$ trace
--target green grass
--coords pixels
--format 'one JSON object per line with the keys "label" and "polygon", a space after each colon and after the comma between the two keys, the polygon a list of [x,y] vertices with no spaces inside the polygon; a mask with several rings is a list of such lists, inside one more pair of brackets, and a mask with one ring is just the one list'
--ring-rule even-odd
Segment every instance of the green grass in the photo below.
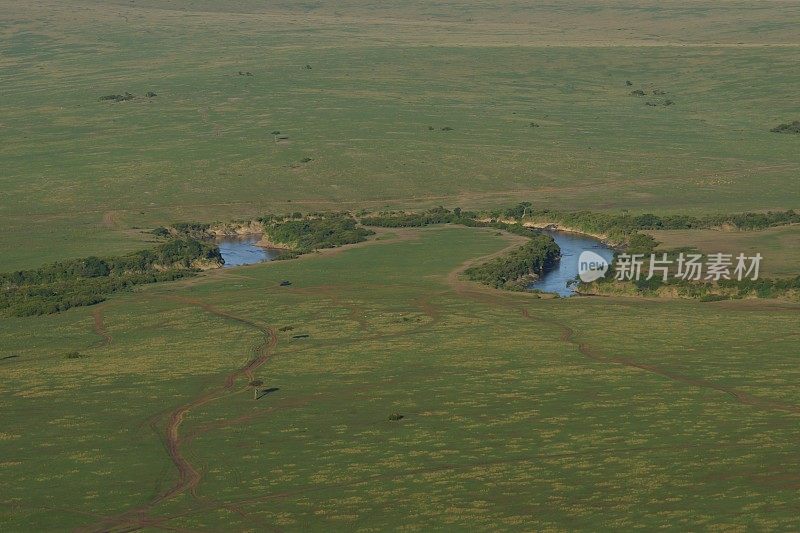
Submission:
{"label": "green grass", "polygon": [[[797,379],[798,304],[758,301],[716,302],[591,298],[543,300],[455,283],[449,272],[508,245],[486,230],[440,227],[419,231],[395,230],[366,245],[285,262],[206,273],[198,278],[116,294],[105,304],[49,316],[0,320],[0,530],[16,531],[130,527],[227,530],[630,530],[798,530]],[[691,214],[798,208],[797,136],[770,134],[773,126],[797,119],[797,9],[793,2],[698,1],[424,2],[200,0],[47,0],[37,3],[0,0],[0,188],[0,272],[71,258],[115,255],[154,245],[145,230],[170,222],[250,219],[272,212],[374,208],[507,207],[528,199],[535,207]],[[660,235],[667,244],[717,251],[762,251],[769,275],[796,274],[793,227],[749,233]],[[266,326],[280,329],[271,358],[251,376],[278,390],[255,402],[242,374],[226,390],[225,379],[263,350]],[[165,436],[180,406],[190,406],[178,426],[178,451],[201,476],[196,486],[182,485]],[[675,105],[650,108],[630,91],[662,89]],[[100,102],[99,97],[129,91],[138,97],[128,102]]]}
{"label": "green grass", "polygon": [[[158,413],[161,431],[168,411],[213,388],[254,353],[261,339],[256,328],[208,313],[197,302],[258,324],[295,329],[280,333],[271,359],[255,375],[276,391],[255,402],[242,377],[231,391],[190,411],[180,427],[181,450],[202,475],[195,499],[186,492],[147,510],[166,527],[227,529],[262,528],[333,530],[403,527],[410,529],[672,528],[798,528],[794,510],[796,457],[797,376],[793,346],[798,336],[797,307],[784,304],[665,302],[612,299],[541,300],[447,283],[446,275],[468,259],[491,253],[506,245],[489,231],[438,227],[333,254],[212,273],[196,280],[149,287],[113,298],[101,308],[111,343],[92,333],[91,308],[43,318],[5,320],[0,331],[2,360],[4,425],[2,447],[6,529],[80,527],[143,505],[175,482],[176,472],[149,421]],[[596,361],[576,350],[578,342],[588,346]],[[74,349],[87,356],[75,361],[62,356]],[[386,420],[394,411],[406,417],[397,423]],[[571,339],[565,337],[564,324],[575,330]],[[277,286],[283,278],[294,282],[290,288]]]}
{"label": "green grass", "polygon": [[[527,199],[549,207],[707,212],[797,207],[796,167],[797,139],[768,132],[775,124],[793,119],[796,45],[790,24],[798,15],[782,3],[763,9],[744,4],[643,4],[631,12],[616,4],[530,8],[508,1],[496,7],[442,5],[393,7],[354,2],[296,7],[286,4],[192,2],[115,4],[73,0],[48,5],[24,6],[2,1],[8,22],[0,49],[5,101],[0,117],[0,178],[7,199],[0,210],[2,248],[30,248],[3,258],[4,269],[38,265],[40,259],[115,252],[131,248],[131,229],[191,218],[209,221],[299,209],[433,205],[494,206]],[[630,90],[662,88],[676,105],[651,109]],[[101,96],[129,91],[140,97],[120,104],[98,101]],[[274,129],[290,137],[274,143]],[[152,89],[158,97],[143,98]]]}
{"label": "green grass", "polygon": [[705,254],[722,252],[737,255],[741,253],[750,256],[760,253],[764,256],[761,271],[765,277],[785,277],[797,275],[800,258],[800,226],[791,226],[771,228],[761,231],[727,231],[709,230],[687,231],[674,230],[649,232],[661,243],[658,251],[688,247],[694,248]]}

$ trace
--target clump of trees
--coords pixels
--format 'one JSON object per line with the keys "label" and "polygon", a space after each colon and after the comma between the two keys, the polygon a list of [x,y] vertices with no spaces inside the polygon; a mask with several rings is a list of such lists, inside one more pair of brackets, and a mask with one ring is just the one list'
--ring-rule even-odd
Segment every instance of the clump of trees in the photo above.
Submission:
{"label": "clump of trees", "polygon": [[762,213],[750,212],[735,214],[720,214],[699,216],[683,215],[657,215],[649,213],[635,215],[626,213],[609,213],[586,211],[571,212],[545,209],[534,209],[529,202],[523,202],[512,208],[490,212],[488,216],[520,219],[524,217],[531,220],[545,220],[590,233],[607,235],[611,237],[623,237],[639,231],[677,229],[699,229],[729,227],[744,230],[756,230],[789,224],[800,223],[800,214],[793,210],[781,211],[770,211]]}
{"label": "clump of trees", "polygon": [[361,223],[367,226],[380,227],[421,227],[431,225],[449,223],[464,223],[469,222],[478,215],[474,213],[464,213],[458,208],[452,211],[440,206],[426,211],[414,213],[402,212],[384,212],[360,218]]}
{"label": "clump of trees", "polygon": [[331,248],[364,241],[369,236],[375,234],[372,230],[359,226],[356,220],[347,214],[333,214],[318,218],[279,220],[273,214],[259,219],[264,226],[264,231],[272,242],[288,246],[298,253],[307,253],[316,249]]}
{"label": "clump of trees", "polygon": [[532,237],[530,241],[506,255],[486,262],[480,265],[468,268],[465,272],[467,279],[497,288],[512,290],[523,290],[538,276],[551,267],[560,258],[560,249],[550,235],[538,234]]}
{"label": "clump of trees", "polygon": [[[417,213],[403,212],[361,213],[361,222],[367,226],[390,227],[417,227],[448,223],[476,227],[490,227],[533,238],[542,235],[536,230],[522,225],[527,221],[556,224],[590,234],[605,236],[609,241],[631,253],[648,255],[660,244],[645,231],[679,229],[731,228],[747,231],[800,223],[800,214],[793,210],[706,215],[702,216],[611,213],[584,211],[570,212],[534,208],[531,202],[520,202],[512,207],[480,213],[462,211],[459,207],[451,210],[440,207]],[[793,280],[723,281],[715,285],[675,281],[669,283],[683,294],[696,298],[719,297],[712,292],[724,288],[729,294],[744,296],[748,294],[764,297],[797,292],[800,281]],[[524,257],[524,251],[519,250],[513,254],[468,270],[468,278],[496,287],[517,290],[524,289],[535,272],[525,272],[525,261],[514,261]],[[636,283],[636,290],[649,294],[659,290],[661,283],[655,280],[641,281]],[[539,263],[532,259],[530,263],[535,269]]]}
{"label": "clump of trees", "polygon": [[603,278],[592,283],[590,287],[593,292],[604,294],[615,294],[621,290],[626,294],[634,294],[642,296],[658,296],[665,293],[683,298],[711,301],[739,299],[751,297],[766,298],[788,297],[797,298],[800,294],[800,276],[774,279],[766,278],[737,280],[733,279],[728,280],[722,279],[714,283],[673,278],[665,281],[657,277],[649,280],[643,278],[638,280],[630,281],[619,281],[613,278]]}
{"label": "clump of trees", "polygon": [[110,101],[119,102],[131,100],[135,98],[135,96],[129,92],[125,92],[123,95],[117,94],[113,94],[100,97],[100,101]]}
{"label": "clump of trees", "polygon": [[770,131],[775,133],[796,134],[800,134],[800,121],[796,120],[790,123],[781,124],[771,129]]}
{"label": "clump of trees", "polygon": [[195,222],[179,222],[167,227],[162,226],[152,230],[152,234],[161,238],[169,238],[176,237],[194,239],[199,240],[211,238],[209,231],[211,224]]}
{"label": "clump of trees", "polygon": [[173,280],[193,275],[201,263],[222,264],[223,260],[216,246],[190,239],[177,239],[148,250],[142,250],[121,256],[107,257],[90,257],[58,262],[35,269],[0,274],[0,313],[16,316],[28,316],[55,313],[74,307],[95,304],[105,300],[109,294],[141,284]]}

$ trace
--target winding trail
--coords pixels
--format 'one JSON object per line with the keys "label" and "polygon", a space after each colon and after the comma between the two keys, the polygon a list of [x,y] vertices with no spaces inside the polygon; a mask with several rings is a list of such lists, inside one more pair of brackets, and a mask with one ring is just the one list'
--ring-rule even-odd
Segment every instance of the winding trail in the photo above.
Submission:
{"label": "winding trail", "polygon": [[730,387],[723,386],[707,380],[686,375],[664,369],[655,365],[640,362],[624,357],[605,357],[598,350],[587,343],[575,340],[575,334],[572,328],[558,321],[530,315],[529,309],[522,309],[522,315],[530,319],[555,326],[561,329],[561,340],[571,344],[576,347],[577,351],[586,357],[596,362],[622,365],[628,367],[646,371],[688,385],[709,389],[726,394],[741,404],[767,410],[800,413],[800,406],[775,401],[750,395]]}
{"label": "winding trail", "polygon": [[187,491],[196,497],[196,489],[202,478],[201,474],[183,453],[182,447],[186,439],[181,437],[180,428],[187,415],[194,409],[208,403],[234,393],[247,390],[247,385],[236,392],[236,385],[240,378],[245,377],[248,383],[253,380],[254,372],[269,360],[277,344],[277,334],[272,327],[261,325],[255,322],[218,309],[211,305],[199,300],[175,296],[169,296],[168,298],[182,303],[196,306],[213,315],[257,329],[265,336],[255,356],[244,365],[225,376],[223,383],[197,396],[188,402],[168,412],[168,419],[162,435],[158,427],[164,413],[158,414],[150,418],[150,424],[154,431],[159,434],[170,458],[178,473],[178,479],[171,487],[157,495],[144,505],[115,516],[107,517],[84,531],[128,531],[152,526],[160,521],[147,516],[152,508]]}
{"label": "winding trail", "polygon": [[93,330],[101,339],[99,345],[104,346],[111,344],[113,339],[105,326],[103,318],[103,307],[97,307],[92,310],[93,324]]}
{"label": "winding trail", "polygon": [[[637,369],[688,385],[713,390],[728,395],[740,404],[755,407],[763,410],[800,413],[800,406],[754,396],[731,387],[721,385],[708,380],[679,373],[647,363],[643,363],[627,357],[603,355],[599,349],[586,342],[576,340],[574,330],[566,324],[555,319],[538,315],[531,315],[527,308],[521,308],[522,315],[526,318],[557,327],[561,332],[560,340],[574,346],[579,353],[597,363],[616,364]],[[471,265],[502,255],[517,246],[516,242],[496,253],[467,261],[447,276],[448,283],[457,294],[481,301],[490,305],[520,309],[520,305],[532,296],[525,293],[503,293],[494,289],[464,280],[461,275]]]}
{"label": "winding trail", "polygon": [[[277,344],[277,335],[275,329],[219,309],[201,300],[178,296],[165,296],[177,302],[198,307],[211,314],[258,330],[265,336],[254,357],[241,367],[226,375],[223,382],[176,408],[153,415],[149,421],[152,428],[161,437],[167,452],[178,473],[178,481],[142,506],[119,515],[103,519],[87,531],[131,531],[144,528],[173,529],[166,523],[177,518],[215,509],[225,508],[247,518],[241,506],[366,483],[381,479],[390,479],[430,472],[463,470],[487,465],[512,463],[551,457],[583,456],[594,453],[639,453],[672,447],[610,449],[558,454],[524,454],[518,457],[493,461],[481,461],[464,465],[444,464],[398,472],[369,476],[328,485],[302,486],[292,490],[230,501],[199,500],[188,510],[169,516],[152,517],[149,512],[156,506],[187,492],[197,498],[196,490],[203,476],[186,456],[182,448],[199,435],[219,428],[248,422],[256,416],[267,416],[279,407],[273,406],[261,413],[241,416],[200,425],[186,435],[181,433],[181,425],[192,410],[223,397],[247,390],[246,386],[236,390],[237,384],[242,377],[252,382],[256,370],[269,360]],[[466,261],[446,276],[446,283],[456,295],[478,301],[493,307],[500,307],[519,312],[524,318],[554,327],[560,332],[560,340],[574,347],[581,355],[596,363],[622,365],[688,385],[712,390],[725,394],[740,404],[773,411],[800,413],[800,406],[760,398],[708,380],[678,373],[626,357],[605,355],[598,348],[578,339],[572,327],[556,319],[542,314],[532,314],[525,304],[540,297],[529,293],[509,293],[464,280],[461,275],[468,266],[503,255],[526,241],[526,237],[504,234],[510,245],[494,253]],[[439,322],[443,312],[430,302],[430,297],[446,293],[434,293],[413,301],[430,320],[411,331],[369,335],[357,341],[398,338],[429,328]],[[329,298],[333,304],[349,310],[348,320],[356,321],[360,331],[369,332],[369,324],[364,318],[365,310],[355,302],[342,301],[338,292],[329,287],[308,287],[304,291],[315,292]],[[93,312],[96,333],[108,344],[112,339],[103,325],[102,310],[98,308]],[[322,348],[332,343],[324,341],[298,351]],[[306,405],[312,397],[296,399],[296,406]],[[693,446],[675,446],[676,450],[689,449]],[[165,416],[167,426],[161,430]]]}

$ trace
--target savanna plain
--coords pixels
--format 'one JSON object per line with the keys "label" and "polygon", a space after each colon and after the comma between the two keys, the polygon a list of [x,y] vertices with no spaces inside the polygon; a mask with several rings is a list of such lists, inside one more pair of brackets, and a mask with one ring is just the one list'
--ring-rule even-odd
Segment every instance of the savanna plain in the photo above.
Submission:
{"label": "savanna plain", "polygon": [[[516,247],[521,237],[503,231],[446,224],[422,228],[379,228],[363,242],[256,265],[205,270],[196,276],[121,289],[98,303],[38,316],[0,315],[0,527],[5,531],[259,530],[306,531],[800,530],[800,364],[800,303],[791,298],[697,299],[587,296],[559,298],[493,289],[464,279],[464,269]],[[93,256],[108,257],[159,246],[152,229],[182,222],[216,223],[298,212],[422,210],[441,205],[488,211],[527,201],[539,209],[661,215],[783,211],[800,208],[800,136],[769,131],[800,118],[797,102],[800,5],[794,1],[684,1],[447,2],[142,0],[0,1],[0,273]],[[762,253],[764,275],[776,278],[800,275],[800,226],[790,224],[750,231],[731,228],[651,231],[662,249]]]}

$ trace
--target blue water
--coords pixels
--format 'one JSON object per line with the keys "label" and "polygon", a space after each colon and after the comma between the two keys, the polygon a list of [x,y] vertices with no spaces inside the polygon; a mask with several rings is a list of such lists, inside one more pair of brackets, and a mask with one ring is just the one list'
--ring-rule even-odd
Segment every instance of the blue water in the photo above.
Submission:
{"label": "blue water", "polygon": [[242,237],[224,237],[220,238],[215,241],[225,262],[224,267],[228,268],[273,260],[278,254],[277,250],[261,247],[256,244],[262,238],[257,235],[250,235]]}
{"label": "blue water", "polygon": [[550,270],[529,286],[529,288],[549,293],[555,293],[562,297],[568,297],[575,295],[575,286],[578,273],[578,258],[583,251],[590,250],[598,254],[610,263],[614,253],[612,249],[596,239],[578,234],[559,231],[544,230],[543,233],[552,236],[561,249],[562,256],[559,262]]}

